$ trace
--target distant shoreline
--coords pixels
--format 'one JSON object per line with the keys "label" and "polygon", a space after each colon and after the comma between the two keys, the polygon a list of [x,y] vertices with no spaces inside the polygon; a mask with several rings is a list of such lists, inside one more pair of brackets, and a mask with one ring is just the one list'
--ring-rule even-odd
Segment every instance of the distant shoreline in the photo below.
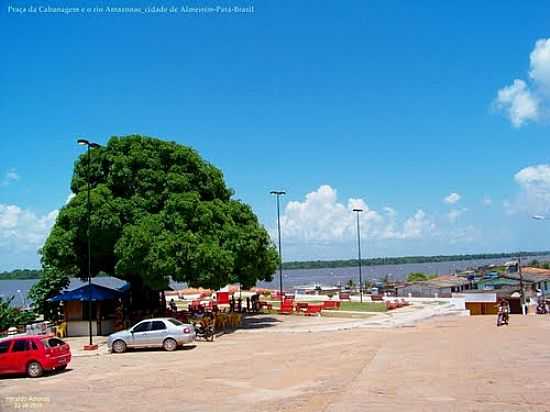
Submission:
{"label": "distant shoreline", "polygon": [[[380,258],[361,259],[362,266],[395,265],[417,263],[425,263],[446,262],[488,259],[511,258],[516,258],[520,256],[523,258],[538,256],[550,256],[550,251],[534,251],[530,252],[523,251],[512,253],[493,253],[473,254],[451,255],[421,256],[388,257]],[[292,261],[283,263],[283,269],[289,270],[296,269],[313,269],[330,268],[351,267],[358,266],[358,259],[350,259],[348,260],[327,260],[305,261]]]}
{"label": "distant shoreline", "polygon": [[[514,253],[493,253],[473,254],[451,255],[421,256],[387,257],[379,258],[361,259],[362,266],[396,265],[405,264],[446,262],[488,259],[511,258],[517,258],[519,254],[523,258],[538,256],[550,256],[550,251],[534,251],[530,252],[523,251]],[[297,261],[283,262],[283,270],[304,269],[317,269],[334,268],[353,267],[358,266],[358,259],[350,259],[348,260],[323,260]],[[19,269],[11,271],[0,272],[0,280],[15,280],[38,279],[40,278],[42,271],[38,269]]]}

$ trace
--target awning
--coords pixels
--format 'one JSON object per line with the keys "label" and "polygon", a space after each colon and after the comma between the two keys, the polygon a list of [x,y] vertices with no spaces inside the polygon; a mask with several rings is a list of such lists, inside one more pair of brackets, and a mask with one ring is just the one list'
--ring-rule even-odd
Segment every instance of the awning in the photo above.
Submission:
{"label": "awning", "polygon": [[79,288],[61,293],[47,300],[52,302],[69,301],[97,301],[112,300],[120,298],[123,294],[123,292],[117,290],[94,284],[90,285],[85,285]]}

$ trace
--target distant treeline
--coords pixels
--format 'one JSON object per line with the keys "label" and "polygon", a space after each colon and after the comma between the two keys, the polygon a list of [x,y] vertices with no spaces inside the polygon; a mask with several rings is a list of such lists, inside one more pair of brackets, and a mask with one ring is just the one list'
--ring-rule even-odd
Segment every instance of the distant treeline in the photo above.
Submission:
{"label": "distant treeline", "polygon": [[[485,259],[516,258],[520,255],[524,258],[535,256],[550,256],[550,251],[536,251],[534,252],[500,253],[482,254],[449,255],[427,256],[417,256],[374,258],[361,260],[363,266],[390,265],[394,265],[420,263],[426,263],[475,260]],[[312,269],[329,268],[352,267],[358,266],[358,259],[351,259],[349,260],[327,260],[305,261],[292,261],[283,263],[283,268],[288,270],[295,269]],[[42,270],[18,269],[8,272],[0,272],[0,280],[27,279],[39,279],[42,273]],[[532,266],[537,266],[550,265],[546,262],[540,263],[534,259]],[[109,276],[105,273],[99,273],[98,276]]]}
{"label": "distant treeline", "polygon": [[[38,279],[42,276],[42,271],[38,269],[39,270],[25,269],[17,269],[12,271],[6,272],[0,272],[0,280],[17,280],[34,279]],[[108,274],[101,272],[97,275],[99,277],[108,276]]]}
{"label": "distant treeline", "polygon": [[17,269],[9,272],[0,272],[0,280],[13,280],[18,279],[16,280],[27,279],[39,279],[42,273],[42,270],[21,269]]}
{"label": "distant treeline", "polygon": [[[422,256],[390,257],[382,258],[362,259],[361,261],[363,266],[390,265],[412,264],[419,263],[428,263],[488,259],[511,258],[517,258],[519,254],[521,257],[538,256],[545,256],[550,255],[550,251],[538,251],[534,252],[497,253],[454,255]],[[295,269],[312,269],[329,268],[352,267],[358,266],[358,259],[351,259],[349,260],[328,260],[306,261],[293,261],[283,263],[283,268],[288,270]]]}

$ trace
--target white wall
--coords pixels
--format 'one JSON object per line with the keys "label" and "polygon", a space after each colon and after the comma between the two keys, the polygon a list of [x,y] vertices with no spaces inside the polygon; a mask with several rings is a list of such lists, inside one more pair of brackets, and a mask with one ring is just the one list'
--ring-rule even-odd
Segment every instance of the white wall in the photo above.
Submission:
{"label": "white wall", "polygon": [[[89,332],[89,325],[88,321],[76,321],[72,320],[67,322],[67,334],[69,337],[80,336],[88,336]],[[112,320],[101,320],[101,331],[103,335],[110,335],[113,331],[113,324]],[[97,336],[97,323],[94,319],[92,322],[92,334]]]}

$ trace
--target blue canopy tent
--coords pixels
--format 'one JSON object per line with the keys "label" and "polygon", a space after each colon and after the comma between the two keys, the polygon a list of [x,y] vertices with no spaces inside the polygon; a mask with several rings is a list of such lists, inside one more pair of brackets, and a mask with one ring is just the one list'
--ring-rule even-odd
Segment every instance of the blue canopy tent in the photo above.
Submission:
{"label": "blue canopy tent", "polygon": [[71,301],[90,301],[94,302],[98,301],[113,300],[122,297],[123,292],[95,284],[90,285],[85,285],[76,289],[64,292],[61,293],[47,300],[52,302]]}
{"label": "blue canopy tent", "polygon": [[[67,336],[84,336],[88,335],[89,319],[90,310],[91,312],[93,321],[92,326],[93,334],[98,335],[110,334],[113,330],[113,327],[117,321],[117,313],[120,313],[120,303],[117,301],[125,296],[129,289],[126,284],[118,289],[114,289],[94,283],[91,285],[85,284],[75,289],[62,292],[47,300],[51,302],[63,302],[64,317],[67,324]],[[93,305],[90,309],[88,305]]]}

